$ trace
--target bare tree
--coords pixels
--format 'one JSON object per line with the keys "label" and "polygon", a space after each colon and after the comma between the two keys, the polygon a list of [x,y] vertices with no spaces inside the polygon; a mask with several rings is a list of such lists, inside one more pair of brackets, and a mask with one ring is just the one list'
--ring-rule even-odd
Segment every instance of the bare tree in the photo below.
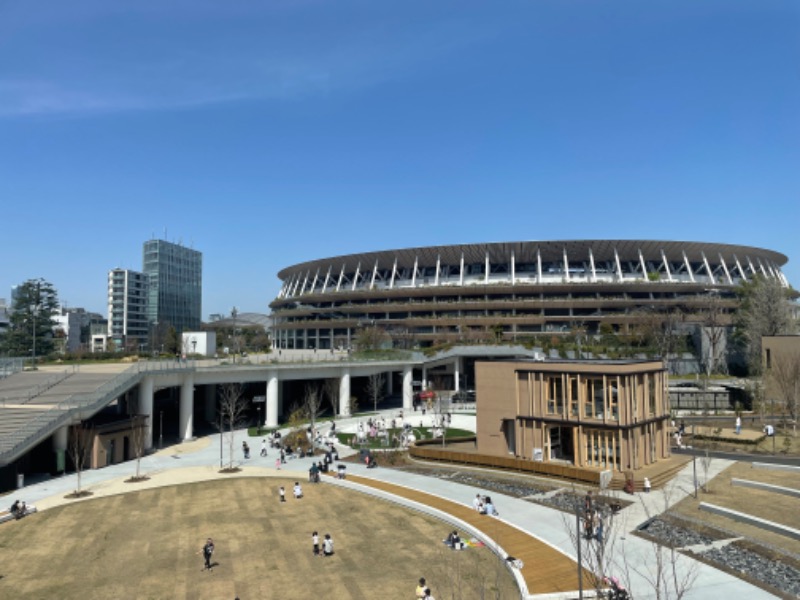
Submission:
{"label": "bare tree", "polygon": [[784,418],[788,417],[792,424],[794,437],[797,435],[798,401],[800,394],[800,352],[785,354],[778,354],[772,360],[765,374],[771,394],[778,395]]}
{"label": "bare tree", "polygon": [[322,391],[323,396],[327,399],[331,407],[334,420],[338,413],[338,408],[340,388],[340,378],[329,378],[324,381]]}
{"label": "bare tree", "polygon": [[147,476],[142,476],[140,471],[141,459],[145,451],[145,447],[147,428],[149,416],[139,414],[139,403],[137,399],[130,406],[130,411],[129,415],[130,421],[130,435],[131,445],[135,459],[135,476],[130,480],[134,482],[139,481],[146,480]]}
{"label": "bare tree", "polygon": [[[630,583],[635,574],[646,582],[651,596],[659,600],[679,600],[688,594],[695,582],[698,575],[697,562],[680,556],[679,549],[672,543],[665,545],[653,542],[648,542],[648,552],[629,553],[624,550],[619,554],[620,560],[617,566],[622,569],[623,575],[626,584],[630,589]],[[666,513],[670,505],[670,492],[665,488],[660,491],[663,501],[663,508],[662,512]],[[642,501],[645,513],[649,519],[654,517],[647,505]]]}
{"label": "bare tree", "polygon": [[377,404],[383,399],[385,391],[385,377],[380,373],[369,375],[366,388],[368,395],[373,402],[373,410],[377,412]]}
{"label": "bare tree", "polygon": [[391,342],[391,338],[383,328],[373,325],[360,328],[356,335],[355,343],[357,350],[361,352],[379,350]]}
{"label": "bare tree", "polygon": [[229,450],[229,455],[228,470],[234,470],[234,453],[235,429],[245,424],[245,411],[247,407],[247,401],[243,396],[242,385],[237,383],[233,383],[219,386],[220,401],[219,407],[220,419],[219,427],[222,435],[226,436]]}
{"label": "bare tree", "polygon": [[730,320],[729,309],[731,302],[723,298],[714,290],[705,296],[702,306],[696,315],[700,326],[698,331],[699,343],[699,359],[704,371],[706,385],[712,374],[728,366],[721,360],[724,354],[723,348]]}
{"label": "bare tree", "polygon": [[[624,532],[621,521],[610,507],[595,499],[589,510],[573,487],[573,494],[575,498],[575,512],[561,514],[564,529],[568,534],[573,547],[581,558],[580,568],[585,570],[589,577],[585,584],[596,592],[597,597],[602,597],[605,587],[604,578],[616,569],[617,549],[620,538],[624,538]],[[591,526],[587,528],[586,520],[590,520]],[[591,536],[587,535],[588,530],[592,532]],[[601,522],[602,528],[598,527]]]}
{"label": "bare tree", "polygon": [[736,315],[736,326],[737,336],[744,348],[751,374],[761,373],[762,365],[762,356],[761,341],[762,337],[793,333],[797,325],[792,316],[792,311],[787,290],[783,286],[781,282],[776,279],[757,276],[752,280],[741,285],[738,292],[741,302]]}
{"label": "bare tree", "polygon": [[319,384],[314,382],[306,384],[302,404],[302,409],[310,423],[312,430],[315,428],[316,419],[319,413],[323,399]]}
{"label": "bare tree", "polygon": [[79,497],[86,494],[81,490],[81,476],[87,462],[92,452],[95,438],[95,431],[92,425],[84,423],[80,423],[72,427],[68,447],[69,453],[76,471],[77,481],[77,486],[73,497]]}

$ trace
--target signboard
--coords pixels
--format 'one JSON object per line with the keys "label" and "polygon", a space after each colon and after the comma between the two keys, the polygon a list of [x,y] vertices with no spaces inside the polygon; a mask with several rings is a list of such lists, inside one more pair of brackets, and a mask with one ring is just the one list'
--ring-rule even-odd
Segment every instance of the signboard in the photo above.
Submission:
{"label": "signboard", "polygon": [[541,448],[534,448],[533,451],[533,460],[537,462],[542,462],[543,460],[543,449]]}
{"label": "signboard", "polygon": [[266,396],[254,396],[252,400],[253,403],[265,403],[266,401]]}

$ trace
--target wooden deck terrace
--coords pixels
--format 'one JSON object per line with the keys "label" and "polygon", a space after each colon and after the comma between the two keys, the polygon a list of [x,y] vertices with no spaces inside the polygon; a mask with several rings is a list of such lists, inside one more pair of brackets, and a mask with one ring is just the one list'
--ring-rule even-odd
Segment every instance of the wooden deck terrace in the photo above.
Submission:
{"label": "wooden deck terrace", "polygon": [[[540,462],[511,456],[505,457],[481,454],[477,452],[472,443],[468,441],[460,442],[446,446],[433,445],[429,439],[409,448],[409,453],[414,458],[502,470],[514,471],[544,477],[559,479],[593,487],[600,487],[600,475],[603,469],[590,467],[577,467],[573,465],[553,462]],[[634,471],[634,491],[643,491],[644,477],[649,478],[653,489],[660,489],[679,472],[692,458],[682,455],[673,455]],[[613,471],[610,489],[622,490],[625,483],[625,476],[623,472]]]}
{"label": "wooden deck terrace", "polygon": [[[493,517],[480,514],[470,507],[425,492],[394,484],[359,476],[347,474],[347,479],[356,483],[386,492],[439,510],[467,523],[500,546],[507,554],[521,560],[523,564],[521,574],[528,588],[528,593],[533,596],[541,594],[557,594],[573,592],[579,589],[577,563],[563,553],[528,533]],[[583,569],[583,583],[585,589],[592,589],[591,573]]]}

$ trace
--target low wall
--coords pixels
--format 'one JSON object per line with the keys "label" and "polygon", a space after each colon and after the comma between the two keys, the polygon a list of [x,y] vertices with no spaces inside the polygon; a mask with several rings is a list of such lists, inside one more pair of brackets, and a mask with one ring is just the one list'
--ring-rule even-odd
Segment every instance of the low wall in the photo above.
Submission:
{"label": "low wall", "polygon": [[452,451],[431,445],[431,443],[442,443],[437,440],[425,440],[425,441],[409,448],[409,453],[412,457],[430,460],[436,460],[460,464],[501,469],[505,469],[598,485],[600,485],[601,472],[577,467],[510,457],[491,456],[465,452]]}

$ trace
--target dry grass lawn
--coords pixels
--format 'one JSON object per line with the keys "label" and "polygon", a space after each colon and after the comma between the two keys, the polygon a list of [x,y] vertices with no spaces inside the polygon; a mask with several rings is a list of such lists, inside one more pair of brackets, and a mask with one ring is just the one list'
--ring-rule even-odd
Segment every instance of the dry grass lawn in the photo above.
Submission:
{"label": "dry grass lawn", "polygon": [[738,486],[731,486],[731,478],[752,480],[785,487],[800,489],[800,473],[752,468],[750,463],[739,462],[734,464],[711,481],[708,493],[700,492],[697,501],[691,495],[673,508],[672,512],[685,515],[725,529],[759,542],[772,545],[800,556],[800,541],[765,531],[754,526],[742,524],[727,518],[698,510],[699,502],[706,502],[746,513],[791,527],[800,528],[800,503],[795,497]]}
{"label": "dry grass lawn", "polygon": [[[516,598],[519,594],[506,567],[487,548],[471,548],[463,552],[451,552],[440,542],[452,527],[438,520],[366,495],[330,486],[303,484],[306,497],[299,501],[291,497],[292,481],[274,478],[235,478],[174,486],[85,501],[45,511],[17,521],[0,525],[0,597],[17,599],[124,598],[161,599],[189,598],[306,600],[310,598],[342,599],[411,598],[419,576],[426,577],[436,598],[481,598],[480,589],[493,590],[485,598]],[[333,535],[336,555],[329,558],[313,558],[311,548],[312,530]],[[209,535],[217,543],[212,572],[202,571],[203,559],[197,552]],[[287,488],[287,503],[279,504],[277,490],[279,484]]]}

